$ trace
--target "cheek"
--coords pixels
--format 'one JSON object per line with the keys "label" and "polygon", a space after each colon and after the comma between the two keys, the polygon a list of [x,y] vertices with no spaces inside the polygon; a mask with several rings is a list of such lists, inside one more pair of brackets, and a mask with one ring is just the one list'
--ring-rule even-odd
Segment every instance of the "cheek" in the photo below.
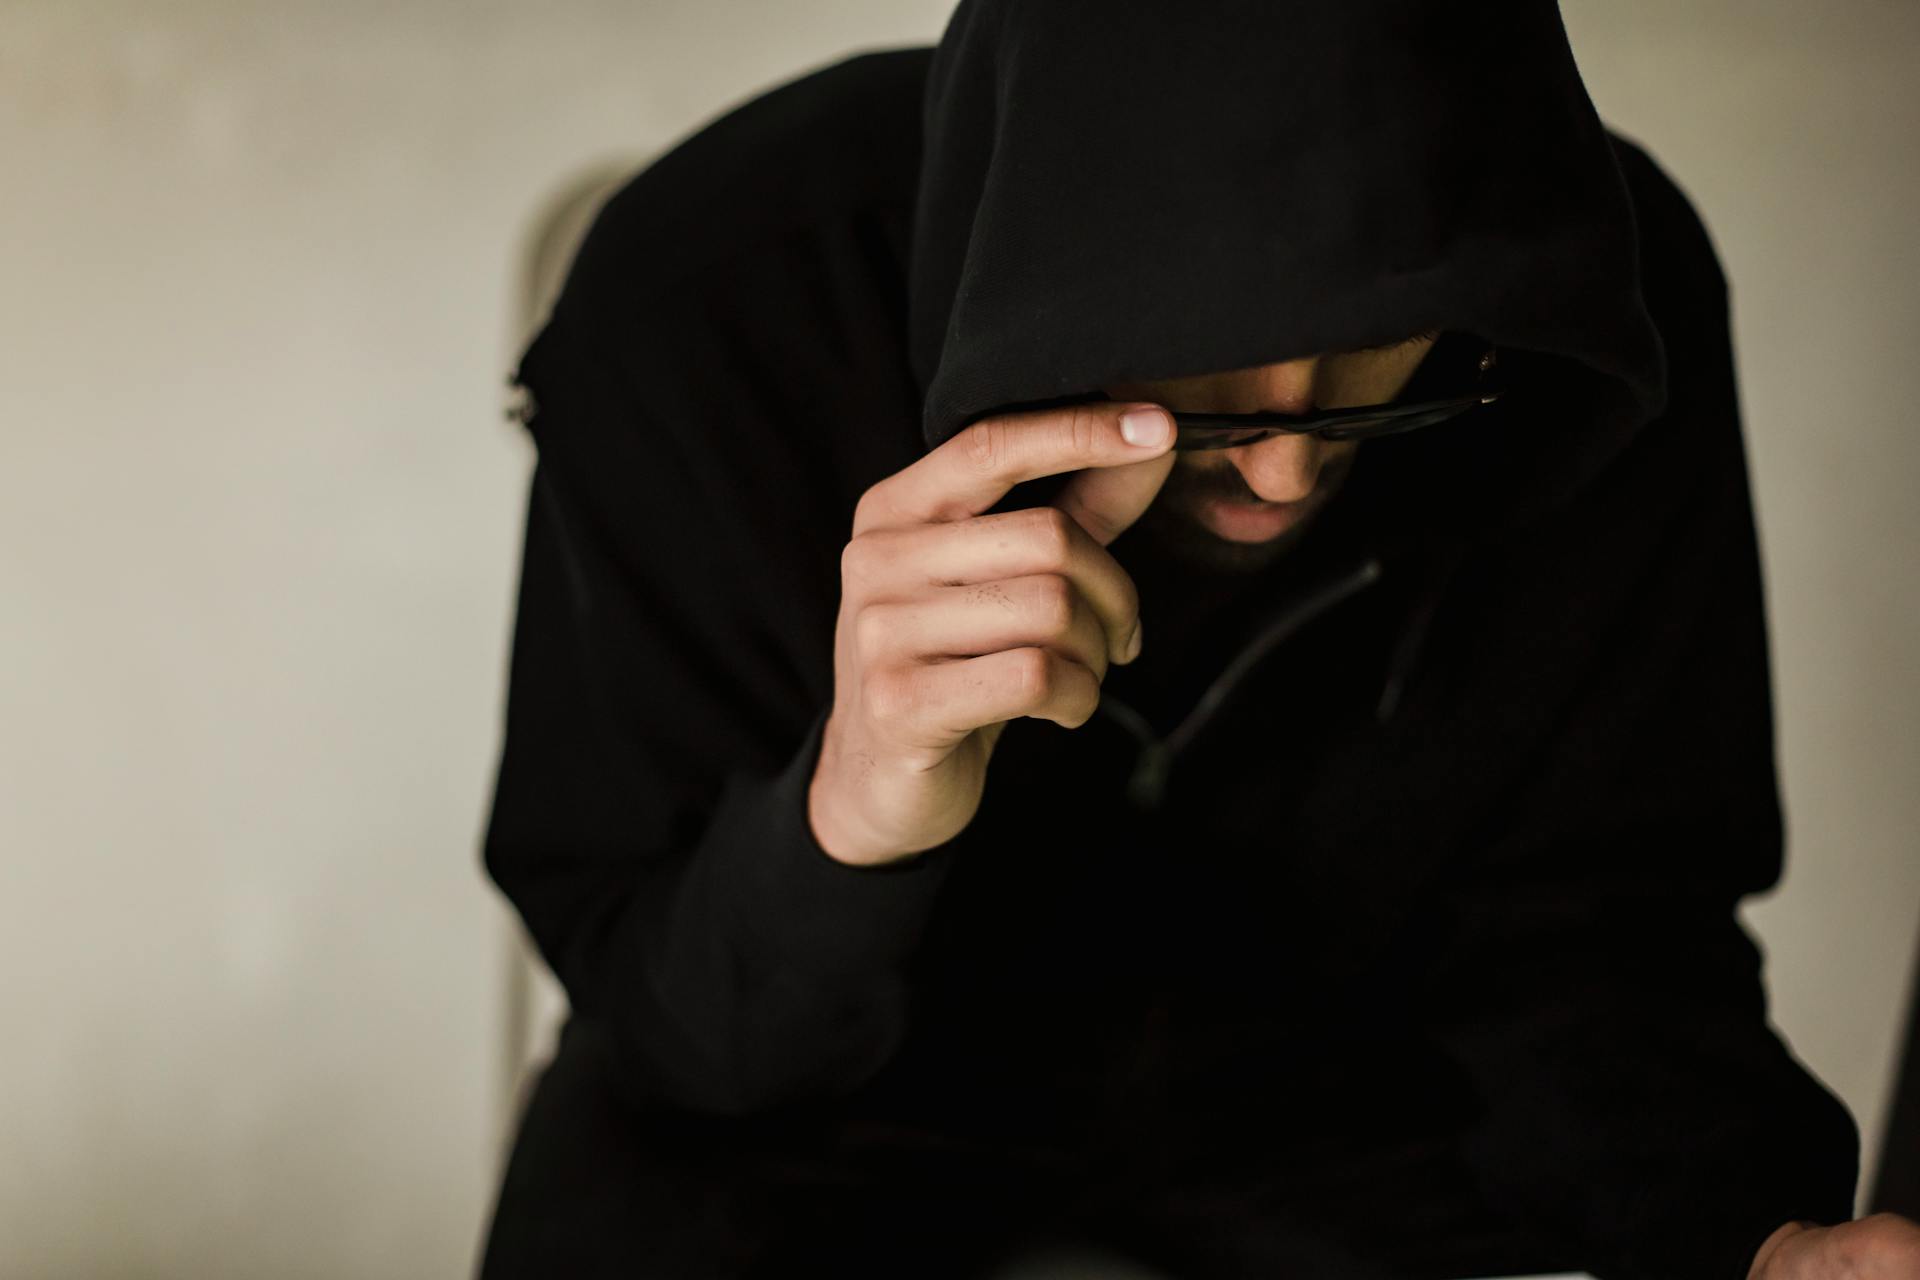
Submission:
{"label": "cheek", "polygon": [[1232,466],[1223,459],[1215,459],[1212,465],[1188,460],[1202,455],[1184,455],[1173,467],[1156,500],[1164,504],[1191,510],[1196,509],[1214,494],[1235,489],[1239,486],[1238,477],[1224,474],[1232,470]]}
{"label": "cheek", "polygon": [[1193,487],[1197,483],[1204,483],[1209,472],[1218,470],[1218,463],[1211,465],[1201,460],[1205,454],[1182,454],[1177,457],[1166,484],[1169,489],[1181,490]]}

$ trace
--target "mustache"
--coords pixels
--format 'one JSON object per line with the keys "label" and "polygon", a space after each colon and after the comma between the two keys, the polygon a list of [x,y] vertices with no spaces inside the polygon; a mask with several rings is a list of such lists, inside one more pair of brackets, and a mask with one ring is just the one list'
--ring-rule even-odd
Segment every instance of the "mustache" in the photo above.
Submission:
{"label": "mustache", "polygon": [[[1189,470],[1177,465],[1162,487],[1175,490],[1182,500],[1198,503],[1214,499],[1243,503],[1263,503],[1267,501],[1249,487],[1238,467],[1229,464],[1222,466],[1195,467]],[[1353,461],[1354,453],[1350,451],[1324,460],[1316,475],[1313,488],[1303,501],[1307,501],[1340,483]]]}

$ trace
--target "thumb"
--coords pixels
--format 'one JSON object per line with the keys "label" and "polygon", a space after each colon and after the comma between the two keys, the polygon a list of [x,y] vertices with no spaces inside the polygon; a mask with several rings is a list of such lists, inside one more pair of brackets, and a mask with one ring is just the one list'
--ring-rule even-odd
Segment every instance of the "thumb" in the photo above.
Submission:
{"label": "thumb", "polygon": [[1163,485],[1174,464],[1176,452],[1171,450],[1136,463],[1082,469],[1071,473],[1049,503],[1066,512],[1103,547],[1112,543],[1144,513]]}

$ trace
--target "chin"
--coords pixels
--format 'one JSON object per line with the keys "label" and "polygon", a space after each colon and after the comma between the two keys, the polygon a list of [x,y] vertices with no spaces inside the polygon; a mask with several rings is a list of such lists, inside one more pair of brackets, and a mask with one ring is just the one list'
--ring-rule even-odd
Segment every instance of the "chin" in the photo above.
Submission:
{"label": "chin", "polygon": [[1230,537],[1214,528],[1202,511],[1182,505],[1177,511],[1153,503],[1139,522],[1141,536],[1187,562],[1201,568],[1222,571],[1248,571],[1264,569],[1297,543],[1303,530],[1310,524],[1311,509],[1289,513],[1281,529],[1263,532],[1263,538]]}

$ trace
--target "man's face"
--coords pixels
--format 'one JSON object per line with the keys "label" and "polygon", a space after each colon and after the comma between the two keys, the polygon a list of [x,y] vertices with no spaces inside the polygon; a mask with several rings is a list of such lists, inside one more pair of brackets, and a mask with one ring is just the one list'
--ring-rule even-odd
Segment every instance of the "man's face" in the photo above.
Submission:
{"label": "man's face", "polygon": [[[1220,569],[1258,569],[1296,543],[1306,524],[1323,508],[1344,481],[1360,443],[1284,433],[1248,444],[1217,450],[1178,453],[1165,483],[1133,529],[1186,557]],[[1109,398],[1149,400],[1181,412],[1292,412],[1386,402],[1401,392],[1434,341],[1433,334],[1424,334],[1387,348],[1318,354],[1278,363],[1166,380],[1109,383],[1104,389]]]}

